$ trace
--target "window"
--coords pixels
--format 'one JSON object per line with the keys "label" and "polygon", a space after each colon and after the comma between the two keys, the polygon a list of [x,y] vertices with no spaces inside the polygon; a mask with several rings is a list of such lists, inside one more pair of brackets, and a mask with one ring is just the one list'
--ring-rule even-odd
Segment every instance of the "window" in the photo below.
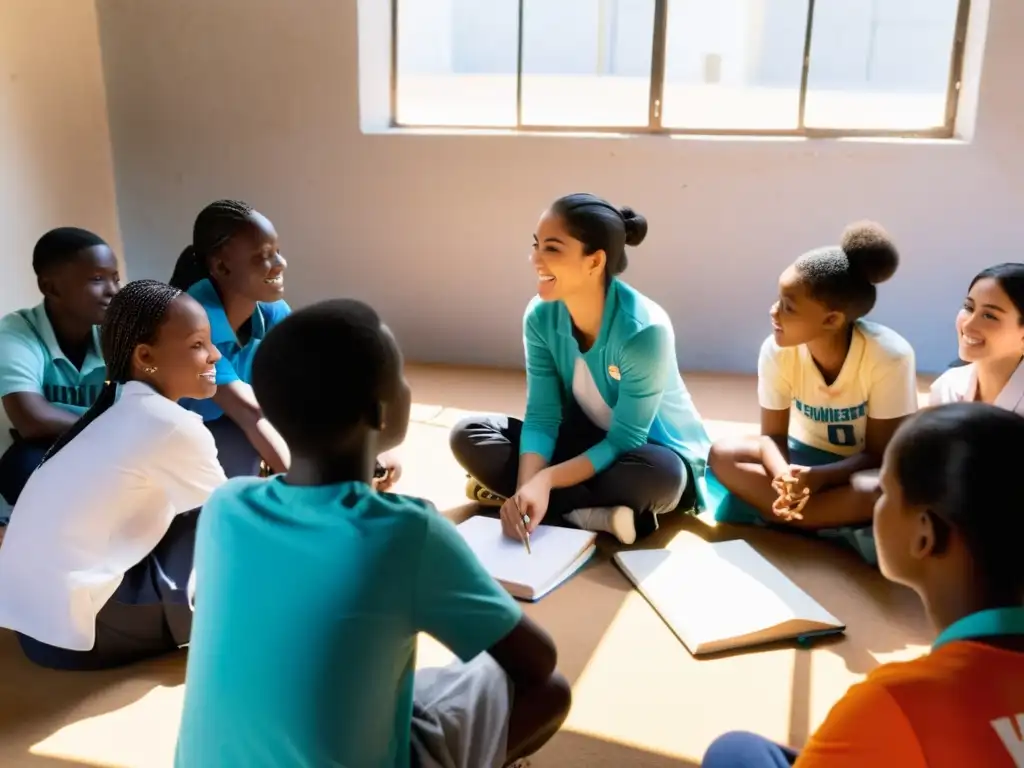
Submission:
{"label": "window", "polygon": [[392,72],[391,121],[394,126],[543,130],[839,136],[843,135],[952,136],[969,0],[392,0]]}

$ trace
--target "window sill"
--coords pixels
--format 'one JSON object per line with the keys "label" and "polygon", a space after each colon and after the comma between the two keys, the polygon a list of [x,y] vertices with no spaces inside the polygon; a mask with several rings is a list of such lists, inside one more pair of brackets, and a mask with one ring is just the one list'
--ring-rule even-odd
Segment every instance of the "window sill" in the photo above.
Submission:
{"label": "window sill", "polygon": [[502,128],[384,126],[362,126],[362,133],[367,136],[426,137],[548,138],[584,140],[667,140],[690,142],[745,143],[843,143],[914,145],[934,145],[952,147],[969,146],[971,142],[960,136],[928,135],[924,133],[900,135],[861,135],[822,131],[804,134],[738,133],[715,132],[701,133],[676,133],[637,131],[577,129],[526,129]]}

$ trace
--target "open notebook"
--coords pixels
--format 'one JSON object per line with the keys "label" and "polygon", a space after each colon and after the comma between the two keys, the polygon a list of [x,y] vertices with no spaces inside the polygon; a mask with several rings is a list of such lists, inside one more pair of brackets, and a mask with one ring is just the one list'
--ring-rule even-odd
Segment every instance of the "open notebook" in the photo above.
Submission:
{"label": "open notebook", "polygon": [[621,551],[613,557],[616,563],[694,656],[788,639],[839,633],[846,627],[748,544],[740,540],[710,543],[693,534],[682,533],[671,543],[671,549]]}
{"label": "open notebook", "polygon": [[595,552],[596,533],[576,529],[540,526],[531,534],[531,553],[527,553],[522,542],[510,539],[503,535],[500,520],[476,515],[456,527],[488,572],[514,597],[529,601],[538,600],[570,577],[586,563]]}

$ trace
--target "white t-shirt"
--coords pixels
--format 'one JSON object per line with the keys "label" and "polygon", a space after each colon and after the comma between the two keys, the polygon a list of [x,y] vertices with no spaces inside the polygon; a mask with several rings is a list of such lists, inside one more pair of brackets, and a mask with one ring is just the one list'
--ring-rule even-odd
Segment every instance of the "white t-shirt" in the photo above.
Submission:
{"label": "white t-shirt", "polygon": [[199,417],[141,383],[131,381],[122,387],[118,401],[31,475],[15,507],[0,553],[0,624],[53,646],[86,652],[94,647],[96,615],[119,587],[126,571],[146,557],[165,535],[175,515],[202,506],[212,491],[226,481],[213,438]]}
{"label": "white t-shirt", "polygon": [[854,455],[864,450],[867,418],[885,420],[903,417],[917,411],[915,356],[911,345],[892,329],[861,319],[855,325],[848,354],[838,378],[828,386],[806,346],[780,348],[770,335],[762,345],[758,367],[758,394],[761,407],[770,410],[791,409],[790,436],[805,445],[842,456]]}
{"label": "white t-shirt", "polygon": [[[976,367],[974,363],[950,369],[943,374],[931,385],[929,403],[931,406],[962,401],[972,402],[976,400],[978,384]],[[998,407],[1024,415],[1024,364],[1019,364],[1007,383],[999,394],[994,403]]]}

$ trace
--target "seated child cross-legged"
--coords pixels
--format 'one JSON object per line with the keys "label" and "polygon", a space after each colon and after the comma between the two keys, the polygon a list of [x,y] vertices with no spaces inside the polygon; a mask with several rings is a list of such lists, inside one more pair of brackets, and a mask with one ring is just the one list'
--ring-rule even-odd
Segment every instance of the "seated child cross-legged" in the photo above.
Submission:
{"label": "seated child cross-legged", "polygon": [[761,409],[761,437],[722,440],[713,444],[709,458],[709,494],[716,497],[715,518],[728,523],[778,523],[842,539],[854,547],[869,563],[877,562],[869,527],[875,494],[849,482],[856,473],[879,468],[885,447],[903,418],[917,410],[915,356],[909,343],[891,329],[862,319],[876,304],[876,285],[890,278],[897,271],[898,255],[886,232],[876,225],[868,222],[848,226],[840,246],[817,249],[802,256],[780,276],[779,298],[770,311],[773,333],[762,345],[758,365],[758,392]]}
{"label": "seated child cross-legged", "polygon": [[[183,768],[317,765],[487,768],[506,765],[537,750],[558,730],[567,713],[571,696],[568,684],[556,670],[556,650],[549,636],[524,615],[516,602],[486,573],[452,523],[425,501],[373,489],[374,457],[404,440],[410,413],[410,395],[397,342],[372,309],[354,300],[331,300],[296,311],[269,332],[254,359],[251,382],[259,402],[288,445],[292,461],[286,475],[232,479],[206,504],[196,539],[195,618],[175,764]],[[443,669],[415,671],[417,634],[427,632],[452,649],[461,660]],[[347,376],[335,374],[338,359],[346,362]]]}
{"label": "seated child cross-legged", "polygon": [[1024,716],[1024,570],[1019,547],[1024,535],[1024,488],[1018,478],[1024,459],[1024,418],[1011,411],[981,403],[956,403],[923,410],[900,427],[886,451],[874,513],[874,527],[882,575],[917,592],[938,634],[930,653],[916,660],[883,665],[848,691],[799,753],[747,732],[728,733],[712,744],[703,759],[703,768],[772,768],[794,764],[799,768],[962,768],[966,766],[1012,768],[1024,765],[1020,726]]}

